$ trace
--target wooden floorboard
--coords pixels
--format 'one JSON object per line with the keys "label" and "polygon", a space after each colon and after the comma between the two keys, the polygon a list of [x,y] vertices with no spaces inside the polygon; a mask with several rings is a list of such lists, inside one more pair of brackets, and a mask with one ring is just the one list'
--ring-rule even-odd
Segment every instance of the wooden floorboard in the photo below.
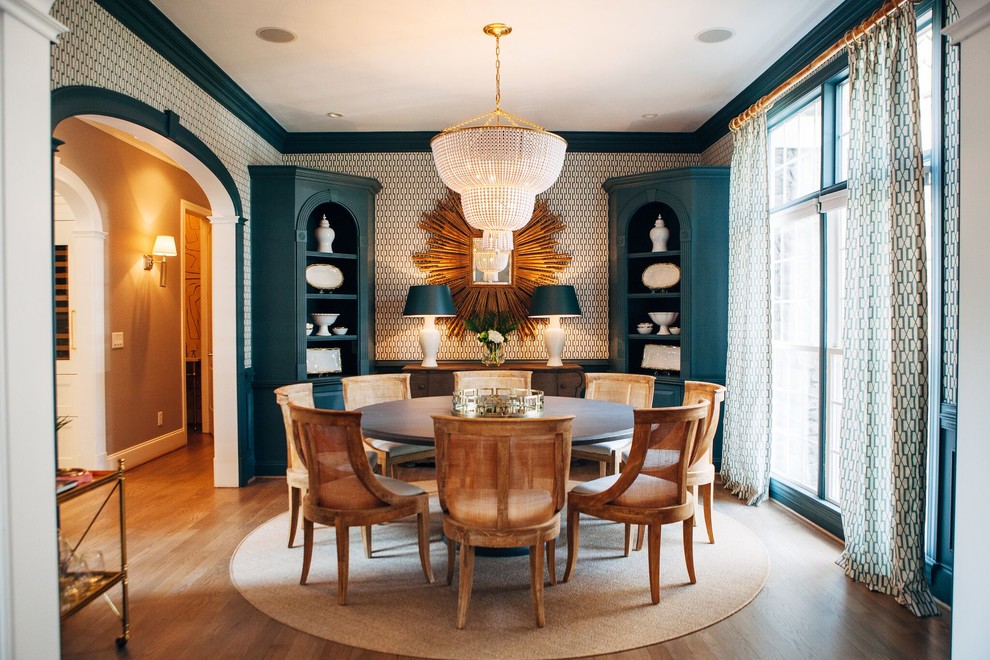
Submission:
{"label": "wooden floorboard", "polygon": [[[260,524],[288,508],[284,479],[259,479],[243,489],[215,489],[212,483],[213,446],[209,436],[195,436],[188,446],[127,472],[126,486],[131,610],[131,640],[124,651],[116,652],[113,639],[119,634],[120,624],[103,602],[96,602],[62,624],[62,650],[64,658],[235,658],[239,659],[348,658],[355,660],[390,660],[398,657],[345,646],[297,631],[262,614],[240,596],[229,579],[229,560],[241,539]],[[761,539],[770,553],[771,569],[766,587],[748,607],[711,627],[663,644],[600,657],[618,660],[651,660],[671,658],[844,658],[949,658],[950,614],[919,620],[889,597],[873,593],[847,579],[835,562],[842,544],[794,516],[774,502],[750,508],[722,491],[716,493],[716,510],[743,523]],[[112,562],[113,520],[98,523],[91,533]],[[400,468],[400,477],[410,480],[433,478],[432,468]],[[62,525],[73,531],[81,512],[75,505],[62,509]],[[597,467],[576,468],[576,478],[591,478]]]}

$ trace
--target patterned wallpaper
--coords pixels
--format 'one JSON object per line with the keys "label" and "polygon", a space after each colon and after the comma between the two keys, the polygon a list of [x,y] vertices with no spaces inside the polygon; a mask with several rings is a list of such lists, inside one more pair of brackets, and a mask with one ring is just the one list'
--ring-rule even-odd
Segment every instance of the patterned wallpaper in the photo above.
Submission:
{"label": "patterned wallpaper", "polygon": [[[90,0],[57,0],[52,10],[53,17],[69,29],[52,48],[51,81],[53,89],[73,85],[95,86],[119,92],[144,102],[159,110],[172,110],[178,114],[182,124],[203,141],[218,157],[233,177],[241,197],[243,212],[248,217],[250,206],[250,183],[247,164],[281,164],[281,154],[263,139],[180,72],[164,58],[139,39],[100,6]],[[246,223],[244,231],[245,277],[245,300],[250,302],[250,223]],[[251,365],[250,303],[244,309],[246,367]]]}
{"label": "patterned wallpaper", "polygon": [[734,134],[728,133],[720,139],[701,154],[700,164],[706,166],[730,166],[733,151],[734,141]]}
{"label": "patterned wallpaper", "polygon": [[[417,360],[422,356],[417,337],[422,320],[400,316],[409,285],[425,283],[425,276],[412,263],[411,254],[425,250],[426,233],[418,227],[419,216],[432,209],[437,199],[445,192],[429,153],[352,153],[344,154],[286,154],[284,163],[377,178],[384,186],[377,199],[376,220],[376,360]],[[558,182],[543,195],[568,227],[558,235],[561,250],[572,254],[572,263],[561,275],[559,283],[574,284],[584,316],[561,321],[567,333],[563,359],[608,359],[608,294],[607,195],[601,187],[606,178],[701,164],[699,154],[631,154],[569,153]],[[470,336],[459,342],[443,338],[438,355],[440,360],[481,359],[480,345]],[[510,342],[506,350],[508,359],[547,359],[541,339],[525,342]]]}
{"label": "patterned wallpaper", "polygon": [[[959,67],[959,48],[946,42],[944,48],[944,83],[943,222],[943,273],[942,312],[943,334],[942,358],[943,362],[942,399],[944,403],[955,404],[957,400],[959,309],[959,149],[960,130]],[[950,0],[946,4],[945,23],[949,24],[958,19],[958,12]]]}

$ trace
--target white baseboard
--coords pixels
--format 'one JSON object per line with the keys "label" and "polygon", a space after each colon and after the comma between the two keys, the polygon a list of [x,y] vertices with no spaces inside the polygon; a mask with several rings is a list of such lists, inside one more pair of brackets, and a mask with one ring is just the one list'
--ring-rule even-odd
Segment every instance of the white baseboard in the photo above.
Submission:
{"label": "white baseboard", "polygon": [[124,459],[125,467],[129,469],[187,445],[187,431],[183,428],[152,439],[121,451],[107,455],[107,462],[115,466],[118,459]]}

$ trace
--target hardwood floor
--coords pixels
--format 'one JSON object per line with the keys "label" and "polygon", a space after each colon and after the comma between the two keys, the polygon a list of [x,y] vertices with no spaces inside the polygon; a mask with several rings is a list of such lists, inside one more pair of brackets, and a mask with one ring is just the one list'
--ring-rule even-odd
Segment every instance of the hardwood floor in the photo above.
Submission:
{"label": "hardwood floor", "polygon": [[[209,436],[202,436],[184,448],[127,472],[126,489],[131,609],[131,639],[124,652],[113,647],[121,625],[104,603],[95,602],[62,624],[62,650],[64,658],[110,658],[118,655],[139,658],[365,658],[378,660],[392,657],[325,641],[280,624],[255,609],[237,593],[228,576],[228,563],[240,540],[256,526],[287,509],[285,479],[260,479],[243,489],[215,489],[212,484],[213,446]],[[666,643],[608,656],[621,660],[692,657],[712,658],[949,658],[950,615],[919,620],[889,597],[873,593],[847,579],[834,563],[841,550],[841,544],[795,517],[773,502],[753,508],[718,490],[715,509],[742,522],[762,539],[770,554],[771,572],[766,587],[748,607],[711,627]],[[113,520],[95,526],[91,534],[112,565]],[[409,480],[433,478],[430,468],[400,468],[400,476]],[[69,531],[79,510],[63,509],[63,526]],[[575,478],[595,476],[597,466],[575,469]],[[119,587],[112,592],[118,601]]]}

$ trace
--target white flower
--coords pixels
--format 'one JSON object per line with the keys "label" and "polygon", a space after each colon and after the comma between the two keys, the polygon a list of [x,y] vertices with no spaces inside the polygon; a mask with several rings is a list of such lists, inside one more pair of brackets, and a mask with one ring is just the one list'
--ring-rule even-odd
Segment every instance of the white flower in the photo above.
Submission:
{"label": "white flower", "polygon": [[498,344],[502,343],[506,340],[503,335],[494,329],[490,329],[487,334],[489,343],[490,342]]}

